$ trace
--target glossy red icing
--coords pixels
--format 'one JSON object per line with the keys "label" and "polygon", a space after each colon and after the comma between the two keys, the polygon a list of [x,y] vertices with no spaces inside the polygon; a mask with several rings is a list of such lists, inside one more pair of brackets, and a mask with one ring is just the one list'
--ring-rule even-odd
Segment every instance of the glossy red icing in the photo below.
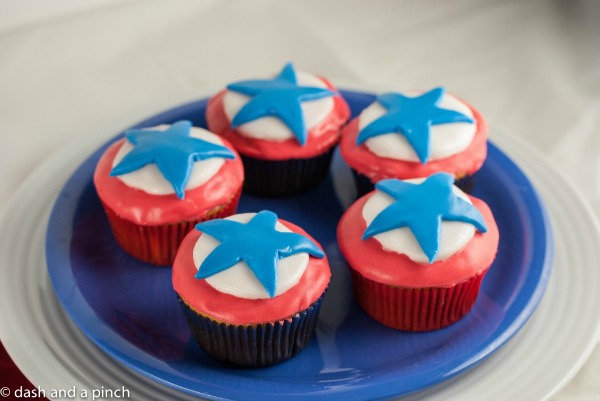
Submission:
{"label": "glossy red icing", "polygon": [[138,189],[129,187],[118,178],[109,176],[115,156],[125,139],[121,139],[110,146],[100,159],[97,165],[94,175],[94,183],[99,196],[103,203],[122,219],[128,220],[140,225],[158,225],[202,218],[204,214],[217,206],[228,204],[234,195],[240,191],[243,183],[244,175],[242,162],[240,157],[229,143],[223,143],[236,154],[235,159],[226,159],[224,164],[215,175],[202,185],[193,189],[186,191],[184,199],[179,199],[175,194],[163,195],[152,195]]}
{"label": "glossy red icing", "polygon": [[[197,240],[203,234],[194,229],[186,236],[179,249],[172,270],[173,287],[179,296],[195,311],[200,314],[221,322],[239,325],[257,324],[282,320],[290,317],[307,308],[321,296],[328,286],[331,274],[327,257],[320,259],[310,256],[308,265],[298,284],[291,288],[286,292],[270,299],[249,299],[239,298],[229,294],[222,293],[212,287],[204,280],[194,279],[197,269],[193,261],[193,249]],[[293,224],[280,219],[279,221],[292,231],[306,236],[314,241],[305,231]]]}
{"label": "glossy red icing", "polygon": [[374,238],[366,240],[361,239],[367,225],[362,216],[362,210],[365,203],[374,193],[373,191],[352,204],[342,217],[338,225],[337,233],[340,250],[348,262],[351,268],[370,280],[393,286],[413,288],[440,287],[451,287],[486,271],[495,258],[499,240],[499,233],[491,211],[485,202],[477,198],[469,197],[475,207],[481,212],[488,229],[486,233],[476,232],[472,240],[461,250],[446,260],[435,262],[431,264],[423,264],[414,262],[405,255],[384,250],[378,241]]}
{"label": "glossy red icing", "polygon": [[[336,144],[339,139],[341,126],[348,120],[350,113],[347,103],[339,94],[334,97],[334,106],[332,111],[321,123],[309,130],[307,143],[303,146],[294,138],[283,141],[271,141],[247,137],[232,128],[223,106],[223,98],[227,90],[223,90],[209,100],[206,111],[206,119],[209,130],[222,136],[229,140],[240,153],[257,159],[268,160],[281,160],[311,158],[322,154]],[[329,89],[336,90],[331,83],[321,77]]]}
{"label": "glossy red icing", "polygon": [[404,161],[380,157],[369,150],[364,143],[359,146],[355,145],[358,134],[358,117],[353,119],[343,130],[340,146],[341,154],[346,162],[359,173],[368,177],[374,182],[389,178],[407,179],[425,177],[440,171],[446,171],[458,178],[475,173],[482,165],[486,158],[487,150],[488,125],[483,116],[474,108],[465,102],[472,112],[477,125],[477,129],[472,142],[465,150],[446,158],[430,161],[426,163]]}

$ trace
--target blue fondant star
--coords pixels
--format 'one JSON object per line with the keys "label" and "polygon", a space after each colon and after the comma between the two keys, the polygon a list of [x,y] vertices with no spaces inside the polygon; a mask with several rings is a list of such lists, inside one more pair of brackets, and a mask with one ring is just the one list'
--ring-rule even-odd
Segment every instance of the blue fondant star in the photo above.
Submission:
{"label": "blue fondant star", "polygon": [[422,163],[426,163],[429,158],[430,150],[430,125],[461,122],[474,123],[471,118],[456,111],[441,108],[437,106],[444,93],[444,89],[440,87],[416,97],[407,97],[398,93],[386,93],[378,96],[377,101],[387,109],[386,113],[362,129],[359,133],[356,143],[360,145],[370,138],[389,133],[397,133],[403,135],[412,147]]}
{"label": "blue fondant star", "polygon": [[277,219],[277,215],[269,211],[260,211],[248,223],[242,223],[225,219],[211,220],[197,224],[196,229],[215,238],[221,242],[206,258],[202,263],[195,277],[199,279],[204,279],[231,267],[242,260],[246,263],[271,297],[275,297],[277,278],[277,260],[302,252],[306,252],[313,256],[320,258],[324,257],[323,251],[313,242],[306,237],[297,233],[276,231],[275,226]]}
{"label": "blue fondant star", "polygon": [[480,212],[472,205],[454,194],[452,190],[454,179],[452,175],[445,173],[436,173],[419,184],[410,183],[395,179],[382,180],[376,184],[376,189],[391,196],[395,201],[378,214],[364,232],[363,241],[377,234],[402,227],[409,227],[431,263],[438,253],[441,233],[441,221],[458,221],[472,224],[480,232],[486,232],[487,228]]}
{"label": "blue fondant star", "polygon": [[244,105],[234,117],[231,124],[235,128],[245,123],[267,116],[275,116],[287,125],[301,145],[305,145],[307,138],[307,131],[301,107],[301,102],[315,100],[334,95],[333,91],[324,88],[301,86],[297,84],[296,73],[292,64],[288,63],[282,70],[276,78],[268,80],[252,80],[235,82],[227,86],[229,90],[241,93],[252,97],[249,102]]}
{"label": "blue fondant star", "polygon": [[111,176],[123,175],[137,170],[148,164],[154,163],[165,178],[173,187],[178,197],[183,200],[186,185],[189,179],[194,162],[215,157],[227,158],[231,159],[235,158],[234,153],[226,147],[208,142],[204,140],[190,136],[191,128],[191,122],[184,120],[175,123],[165,130],[130,130],[125,133],[127,139],[134,147],[110,172]]}

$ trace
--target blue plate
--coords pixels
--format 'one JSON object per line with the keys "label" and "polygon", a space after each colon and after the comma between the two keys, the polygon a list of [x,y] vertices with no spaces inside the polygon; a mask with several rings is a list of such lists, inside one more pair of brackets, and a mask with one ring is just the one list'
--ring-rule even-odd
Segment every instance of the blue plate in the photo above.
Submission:
{"label": "blue plate", "polygon": [[[536,192],[522,171],[496,147],[490,144],[487,161],[477,174],[474,195],[485,200],[492,209],[500,230],[499,254],[486,277],[473,310],[458,323],[437,331],[422,333],[406,333],[387,328],[370,319],[353,301],[348,267],[339,252],[336,242],[336,226],[354,186],[346,166],[337,155],[329,178],[313,192],[293,198],[272,200],[242,195],[239,212],[271,209],[284,219],[297,223],[314,236],[324,247],[332,266],[332,281],[323,305],[315,336],[305,350],[287,362],[264,369],[239,369],[216,361],[207,356],[193,341],[171,285],[171,269],[150,266],[133,259],[120,250],[113,237],[92,183],[92,176],[96,163],[108,144],[96,151],[78,168],[59,194],[50,217],[46,241],[46,254],[49,274],[57,295],[66,311],[85,334],[103,350],[125,365],[150,378],[192,394],[212,399],[279,400],[284,397],[324,399],[371,399],[403,395],[437,384],[473,367],[502,346],[522,327],[538,305],[549,279],[553,249],[549,222]],[[204,127],[205,99],[166,111],[137,125],[148,126],[188,119]],[[355,115],[374,100],[374,95],[345,91],[344,95]]]}

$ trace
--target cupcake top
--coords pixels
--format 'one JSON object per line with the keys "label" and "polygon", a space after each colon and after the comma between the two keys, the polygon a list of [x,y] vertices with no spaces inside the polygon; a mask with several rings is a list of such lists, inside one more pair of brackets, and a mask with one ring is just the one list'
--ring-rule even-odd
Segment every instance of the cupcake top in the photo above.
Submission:
{"label": "cupcake top", "polygon": [[395,179],[382,180],[376,184],[376,190],[366,195],[351,206],[342,218],[338,227],[338,236],[342,252],[352,267],[366,277],[389,284],[411,287],[434,286],[451,286],[487,269],[495,257],[498,243],[498,231],[490,210],[483,201],[467,195],[453,185],[454,177],[446,173],[438,173],[426,178],[402,181]]}
{"label": "cupcake top", "polygon": [[182,220],[197,214],[203,209],[210,208],[212,204],[217,205],[224,200],[233,196],[232,189],[240,188],[243,177],[243,169],[238,155],[226,141],[214,134],[204,129],[192,126],[190,122],[182,120],[173,124],[127,131],[124,138],[111,145],[100,159],[94,175],[94,180],[101,200],[120,215],[138,223],[152,225]]}
{"label": "cupcake top", "polygon": [[373,238],[378,241],[385,250],[403,254],[418,263],[432,263],[436,260],[444,260],[461,250],[473,237],[476,231],[484,233],[488,230],[481,214],[472,204],[467,195],[453,184],[453,177],[445,173],[439,173],[424,179],[415,179],[403,181],[391,179],[381,181],[376,184],[376,191],[366,202],[362,210],[362,217],[368,225],[362,237],[364,239]]}
{"label": "cupcake top", "polygon": [[275,77],[268,79],[245,80],[232,83],[224,90],[211,99],[207,108],[207,121],[211,130],[227,137],[243,154],[264,159],[280,160],[292,157],[304,157],[313,156],[334,144],[338,140],[340,126],[346,121],[349,115],[348,106],[335,89],[327,80],[305,72],[297,71],[289,62]]}
{"label": "cupcake top", "polygon": [[398,93],[386,93],[378,96],[376,101],[362,111],[359,117],[359,132],[356,141],[357,146],[364,143],[369,150],[379,156],[399,160],[424,163],[453,155],[462,151],[471,143],[476,131],[476,124],[473,118],[473,114],[468,106],[441,88],[436,88],[425,93],[409,96]]}
{"label": "cupcake top", "polygon": [[227,90],[223,98],[223,104],[227,117],[231,122],[231,126],[239,131],[242,135],[253,138],[280,141],[293,138],[302,146],[306,144],[309,129],[319,124],[333,109],[334,103],[332,98],[335,94],[325,83],[314,75],[303,72],[296,72],[292,64],[287,64],[275,78],[267,79],[239,81],[227,85]]}
{"label": "cupcake top", "polygon": [[481,166],[486,154],[487,125],[479,113],[465,102],[452,95],[445,92],[444,88],[439,87],[426,92],[392,93],[383,93],[345,128],[342,143],[342,153],[349,164],[375,181],[387,178],[397,178],[404,179],[428,176],[438,171],[447,171],[457,176],[473,173]]}
{"label": "cupcake top", "polygon": [[268,211],[256,213],[246,213],[200,223],[184,240],[178,252],[173,268],[173,283],[175,290],[186,303],[198,313],[220,321],[235,324],[248,324],[280,320],[292,316],[308,307],[322,295],[329,282],[330,272],[326,258],[320,246],[300,228],[288,222],[278,219],[275,213]]}

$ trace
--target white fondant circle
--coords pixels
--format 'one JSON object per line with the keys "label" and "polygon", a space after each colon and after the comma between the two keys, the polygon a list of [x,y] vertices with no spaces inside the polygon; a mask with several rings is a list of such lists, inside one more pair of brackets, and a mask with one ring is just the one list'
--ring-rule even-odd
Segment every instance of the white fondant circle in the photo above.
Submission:
{"label": "white fondant circle", "polygon": [[[237,129],[242,135],[253,138],[274,141],[283,141],[294,137],[292,131],[278,117],[268,116],[240,125]],[[329,96],[320,99],[300,102],[305,123],[308,130],[319,124],[334,109],[334,102],[333,97]],[[240,109],[250,101],[252,97],[236,92],[227,90],[223,98],[223,105],[227,118],[231,122]],[[311,74],[297,70],[296,74],[298,85],[305,86],[323,88],[328,88],[324,81]]]}
{"label": "white fondant circle", "polygon": [[[379,242],[384,250],[406,255],[413,261],[419,263],[429,263],[428,259],[409,227],[402,227],[375,235],[373,238]],[[439,250],[434,260],[435,261],[445,260],[459,251],[472,239],[475,233],[475,228],[472,224],[454,221],[443,221],[442,224]],[[367,201],[363,207],[362,216],[368,226],[380,212],[393,203],[394,199],[386,193],[380,191],[376,191]],[[454,185],[453,192],[462,199],[472,204],[466,194]],[[406,182],[420,183],[425,179],[415,179]]]}
{"label": "white fondant circle", "polygon": [[[468,123],[460,122],[434,125],[430,126],[430,154],[429,161],[445,158],[463,151],[471,144],[477,129],[476,123]],[[403,135],[396,133],[389,133],[370,138],[365,141],[366,148],[380,157],[413,162],[421,162],[412,147]],[[359,130],[361,130],[387,112],[386,108],[376,101],[362,111],[359,117]],[[445,93],[437,105],[442,108],[457,111],[473,119],[473,114],[469,106],[452,95]],[[408,92],[406,96],[418,96],[419,92]]]}
{"label": "white fondant circle", "polygon": [[[153,195],[167,195],[175,193],[174,188],[159,170],[155,164],[148,164],[140,169],[129,173],[117,176],[117,178],[130,187],[138,189]],[[200,186],[206,182],[214,176],[225,162],[225,158],[216,157],[194,162],[190,176],[186,186],[184,190],[190,190]],[[204,140],[219,145],[223,145],[222,140],[216,135],[207,130],[197,127],[191,127],[190,136]],[[116,166],[134,147],[127,139],[120,148],[113,160],[112,167]],[[149,130],[166,130],[169,125],[160,125],[152,128],[146,128]]]}
{"label": "white fondant circle", "polygon": [[[241,261],[230,268],[213,275],[205,279],[207,283],[220,292],[247,299],[266,299],[270,297],[263,286],[245,262]],[[282,294],[297,284],[307,268],[309,260],[309,253],[302,252],[279,260],[277,264],[277,283],[275,296]],[[193,250],[194,265],[198,268],[206,258],[221,242],[209,235],[203,233],[198,239]],[[246,223],[251,220],[255,213],[244,213],[227,217],[226,219]],[[292,232],[278,220],[275,227],[278,232]]]}

